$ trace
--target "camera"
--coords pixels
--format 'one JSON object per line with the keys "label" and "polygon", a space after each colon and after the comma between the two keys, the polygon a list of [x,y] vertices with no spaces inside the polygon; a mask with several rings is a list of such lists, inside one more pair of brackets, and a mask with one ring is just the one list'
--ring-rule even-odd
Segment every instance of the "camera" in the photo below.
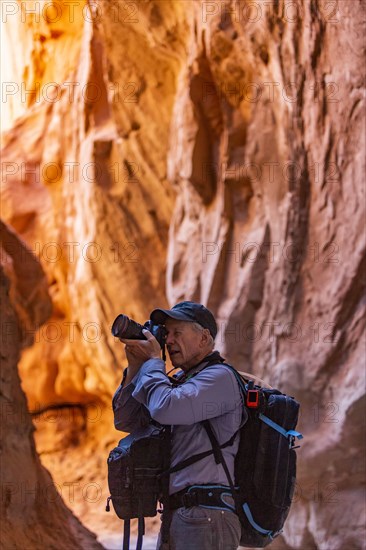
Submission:
{"label": "camera", "polygon": [[144,328],[150,331],[159,343],[163,351],[164,351],[167,332],[163,325],[155,325],[149,320],[142,325],[131,319],[127,315],[121,314],[116,317],[113,323],[111,330],[112,334],[119,339],[147,340],[142,331]]}

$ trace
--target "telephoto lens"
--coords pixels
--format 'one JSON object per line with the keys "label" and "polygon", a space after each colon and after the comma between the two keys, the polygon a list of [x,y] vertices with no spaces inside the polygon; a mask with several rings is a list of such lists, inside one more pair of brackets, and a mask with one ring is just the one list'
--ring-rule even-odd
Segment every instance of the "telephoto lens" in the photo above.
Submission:
{"label": "telephoto lens", "polygon": [[115,318],[111,330],[112,334],[120,340],[124,339],[141,340],[147,340],[142,331],[145,329],[149,330],[158,342],[162,350],[162,355],[164,362],[166,359],[165,348],[166,337],[167,333],[164,325],[153,325],[149,319],[143,326],[122,313]]}
{"label": "telephoto lens", "polygon": [[123,314],[119,314],[116,318],[113,323],[111,330],[112,334],[119,339],[126,339],[147,340],[142,332],[145,327],[132,320],[127,316]]}

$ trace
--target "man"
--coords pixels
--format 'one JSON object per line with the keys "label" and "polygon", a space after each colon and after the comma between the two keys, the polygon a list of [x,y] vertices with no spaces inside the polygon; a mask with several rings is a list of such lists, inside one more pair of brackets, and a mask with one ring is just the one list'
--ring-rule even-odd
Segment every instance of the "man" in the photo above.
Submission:
{"label": "man", "polygon": [[[152,419],[162,424],[172,426],[171,467],[196,454],[213,449],[202,422],[208,420],[220,445],[232,439],[229,445],[221,449],[232,479],[234,479],[234,460],[239,444],[239,428],[246,422],[247,414],[243,406],[238,384],[231,370],[220,364],[223,360],[214,348],[214,342],[217,332],[216,322],[211,312],[201,304],[186,301],[175,305],[171,310],[155,309],[150,317],[153,324],[164,324],[167,331],[166,345],[173,366],[181,369],[174,383],[165,373],[165,362],[160,358],[161,352],[160,345],[149,331],[143,332],[148,340],[125,340],[128,366],[124,373],[124,378],[113,399],[113,406],[116,428],[128,432],[148,424]],[[234,503],[223,466],[210,455],[170,475],[169,490],[169,507],[172,511],[170,529],[170,550],[235,550],[239,545],[241,529],[239,519],[234,510]],[[192,486],[200,486],[200,497],[190,502],[186,494],[192,495]],[[157,548],[161,548],[161,532]]]}

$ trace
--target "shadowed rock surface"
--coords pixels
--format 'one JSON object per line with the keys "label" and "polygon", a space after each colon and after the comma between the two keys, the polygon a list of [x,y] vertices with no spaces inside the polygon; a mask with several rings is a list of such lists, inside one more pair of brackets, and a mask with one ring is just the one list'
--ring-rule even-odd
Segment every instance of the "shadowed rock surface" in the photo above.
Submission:
{"label": "shadowed rock surface", "polygon": [[[31,337],[24,338],[27,324],[43,323],[49,315],[51,303],[45,278],[39,263],[27,248],[5,224],[1,223],[0,232],[2,262],[5,268],[0,264],[1,330],[1,389],[0,393],[1,423],[1,547],[7,550],[48,548],[53,549],[99,549],[103,548],[64,504],[48,471],[42,466],[35,447],[33,432],[34,427],[27,409],[26,398],[21,388],[17,367],[21,348],[25,345],[31,345]],[[20,323],[19,308],[21,308],[23,324]],[[5,272],[10,276],[11,284]]]}

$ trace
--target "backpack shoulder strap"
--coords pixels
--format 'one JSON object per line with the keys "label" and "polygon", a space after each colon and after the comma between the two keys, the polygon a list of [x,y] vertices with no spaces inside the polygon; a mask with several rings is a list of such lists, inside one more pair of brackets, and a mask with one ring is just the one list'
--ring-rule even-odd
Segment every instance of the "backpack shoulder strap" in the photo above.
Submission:
{"label": "backpack shoulder strap", "polygon": [[220,446],[214,433],[210,422],[207,420],[202,422],[203,425],[206,431],[213,449],[213,453],[217,464],[221,464],[223,468],[229,484],[234,501],[235,505],[235,509],[238,516],[242,521],[243,514],[238,494],[235,488],[234,483],[221,450],[222,446]]}
{"label": "backpack shoulder strap", "polygon": [[[235,432],[230,439],[221,445],[217,441],[212,431],[211,426],[208,420],[201,422],[209,436],[212,448],[211,450],[202,452],[194,455],[184,460],[164,471],[160,475],[161,478],[181,470],[213,454],[215,458],[216,463],[221,463],[221,456],[223,460],[221,449],[231,446],[234,442],[238,432]],[[242,396],[244,401],[245,383],[234,367],[224,362],[223,358],[217,353],[215,356],[208,360],[203,362],[202,368],[193,374],[192,377],[194,377],[207,367],[215,365],[228,367],[235,375],[238,381]],[[208,429],[212,435],[209,435]],[[215,446],[213,443],[215,440]]]}
{"label": "backpack shoulder strap", "polygon": [[[162,478],[176,472],[181,470],[213,454],[214,454],[216,460],[217,453],[216,456],[213,449],[206,451],[194,455],[180,462],[174,466],[162,472],[158,477]],[[231,438],[220,446],[221,449],[233,445],[237,432],[235,432]],[[204,422],[210,422],[208,421],[203,421],[202,423],[204,426]]]}

